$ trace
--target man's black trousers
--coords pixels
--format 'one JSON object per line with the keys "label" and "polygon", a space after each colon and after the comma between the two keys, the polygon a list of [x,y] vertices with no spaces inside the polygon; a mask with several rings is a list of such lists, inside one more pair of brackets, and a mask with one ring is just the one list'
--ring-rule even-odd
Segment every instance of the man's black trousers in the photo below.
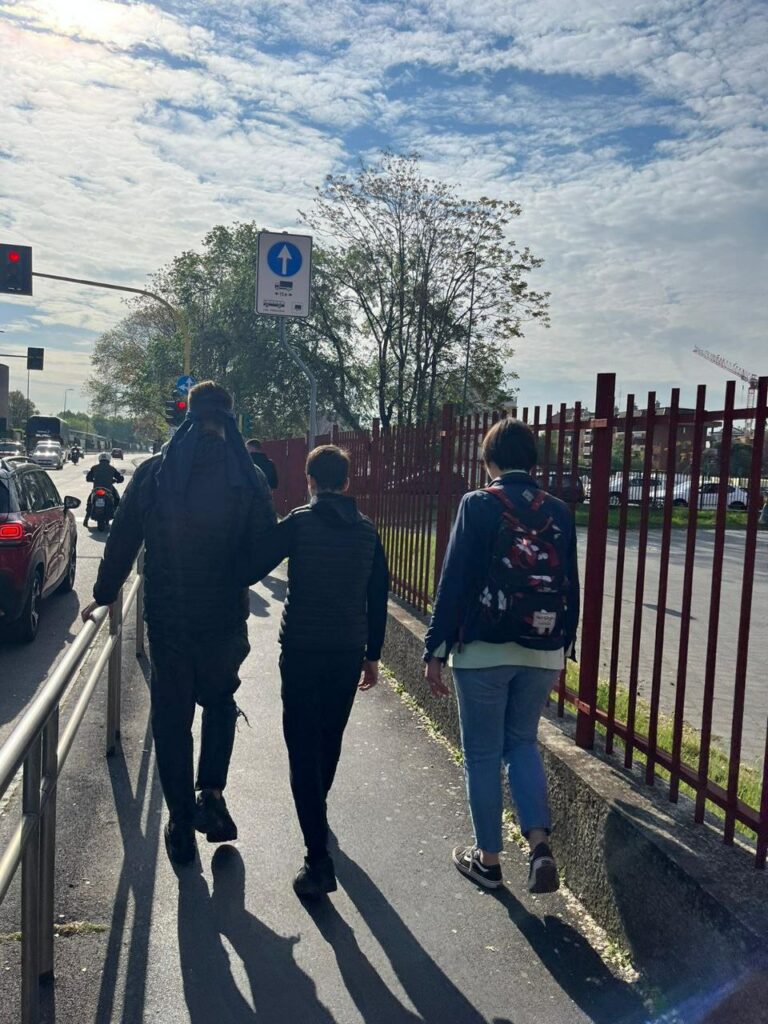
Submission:
{"label": "man's black trousers", "polygon": [[[150,638],[152,726],[158,771],[171,818],[179,823],[192,824],[195,812],[195,787],[224,790],[233,747],[238,710],[233,695],[241,683],[237,672],[250,651],[245,624],[241,630],[211,637]],[[203,708],[200,749],[196,785],[193,781],[193,750],[192,727],[196,704]]]}
{"label": "man's black trousers", "polygon": [[291,788],[310,863],[316,862],[327,856],[327,836],[326,799],[332,785],[341,751],[343,733],[349,718],[360,678],[364,655],[362,651],[320,651],[306,652],[284,649],[280,659],[282,683],[283,727],[289,758]]}

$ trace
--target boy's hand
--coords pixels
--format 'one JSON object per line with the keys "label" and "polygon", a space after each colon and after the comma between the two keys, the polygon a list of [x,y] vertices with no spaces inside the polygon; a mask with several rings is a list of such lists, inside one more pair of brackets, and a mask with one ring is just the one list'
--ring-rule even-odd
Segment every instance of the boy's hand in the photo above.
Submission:
{"label": "boy's hand", "polygon": [[[101,607],[97,602],[93,601],[82,611],[81,616],[83,623],[86,623],[93,618],[93,614]],[[113,605],[109,605],[110,613],[111,613]]]}
{"label": "boy's hand", "polygon": [[425,671],[425,678],[433,695],[441,697],[448,696],[450,692],[442,680],[442,673],[443,663],[439,658],[432,657],[427,663]]}
{"label": "boy's hand", "polygon": [[365,660],[363,664],[363,669],[361,679],[358,686],[359,690],[364,691],[369,690],[377,685],[379,681],[379,661],[373,661]]}

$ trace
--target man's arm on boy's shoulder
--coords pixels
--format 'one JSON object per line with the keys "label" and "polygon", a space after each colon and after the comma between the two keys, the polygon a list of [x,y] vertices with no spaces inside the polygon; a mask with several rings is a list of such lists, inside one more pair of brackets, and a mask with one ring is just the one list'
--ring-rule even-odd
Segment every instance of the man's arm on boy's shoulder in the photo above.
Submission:
{"label": "man's arm on boy's shoulder", "polygon": [[290,514],[257,538],[250,556],[247,572],[247,581],[248,585],[258,582],[268,575],[286,558],[290,556],[293,547],[296,525],[296,520],[294,514]]}
{"label": "man's arm on boy's shoulder", "polygon": [[386,631],[389,585],[389,572],[386,558],[380,538],[377,538],[377,545],[367,591],[368,621],[368,639],[365,657],[367,661],[379,661]]}

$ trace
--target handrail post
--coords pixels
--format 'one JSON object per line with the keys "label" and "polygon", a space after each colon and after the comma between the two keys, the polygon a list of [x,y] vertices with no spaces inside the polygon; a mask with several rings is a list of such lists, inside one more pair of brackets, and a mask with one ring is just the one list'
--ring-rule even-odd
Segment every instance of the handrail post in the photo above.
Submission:
{"label": "handrail post", "polygon": [[21,905],[22,932],[21,947],[22,975],[22,1024],[38,1024],[39,1012],[40,914],[40,833],[39,826],[42,741],[39,735],[24,760],[22,792],[22,816],[25,823],[30,822],[28,837],[22,853]]}
{"label": "handrail post", "polygon": [[42,762],[42,786],[45,803],[40,822],[40,932],[39,973],[41,981],[53,977],[54,967],[54,926],[56,807],[58,767],[59,709],[57,705],[43,731]]}
{"label": "handrail post", "polygon": [[122,588],[110,610],[110,639],[113,645],[109,660],[108,669],[107,730],[106,743],[106,752],[108,757],[114,754],[120,733],[120,700],[122,656],[122,616],[123,594]]}
{"label": "handrail post", "polygon": [[145,635],[144,612],[144,571],[145,553],[143,547],[139,553],[137,564],[137,571],[141,581],[137,594],[136,601],[136,656],[141,658],[145,653]]}

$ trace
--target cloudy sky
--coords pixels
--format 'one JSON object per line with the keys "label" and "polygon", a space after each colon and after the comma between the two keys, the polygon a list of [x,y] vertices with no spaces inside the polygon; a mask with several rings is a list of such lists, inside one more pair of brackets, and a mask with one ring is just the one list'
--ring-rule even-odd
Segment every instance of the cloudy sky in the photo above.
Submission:
{"label": "cloudy sky", "polygon": [[[272,229],[294,229],[315,184],[384,148],[421,152],[427,171],[458,184],[466,195],[517,199],[524,206],[514,237],[547,261],[531,283],[552,293],[552,328],[529,330],[514,359],[523,402],[591,401],[598,370],[615,370],[623,394],[680,386],[687,401],[696,382],[709,383],[720,396],[725,376],[690,352],[695,344],[768,374],[766,263],[768,163],[764,120],[768,95],[768,7],[763,0],[426,0],[165,0],[156,4],[99,0],[0,0],[3,101],[0,111],[0,240],[33,245],[36,270],[136,284],[218,223],[253,219]],[[28,344],[46,346],[46,372],[33,375],[32,397],[46,412],[60,409],[69,386],[68,406],[84,405],[80,392],[95,338],[122,315],[121,299],[111,294],[38,280],[34,297],[0,301],[0,351],[23,351]],[[26,387],[21,361],[11,360],[12,387]]]}

